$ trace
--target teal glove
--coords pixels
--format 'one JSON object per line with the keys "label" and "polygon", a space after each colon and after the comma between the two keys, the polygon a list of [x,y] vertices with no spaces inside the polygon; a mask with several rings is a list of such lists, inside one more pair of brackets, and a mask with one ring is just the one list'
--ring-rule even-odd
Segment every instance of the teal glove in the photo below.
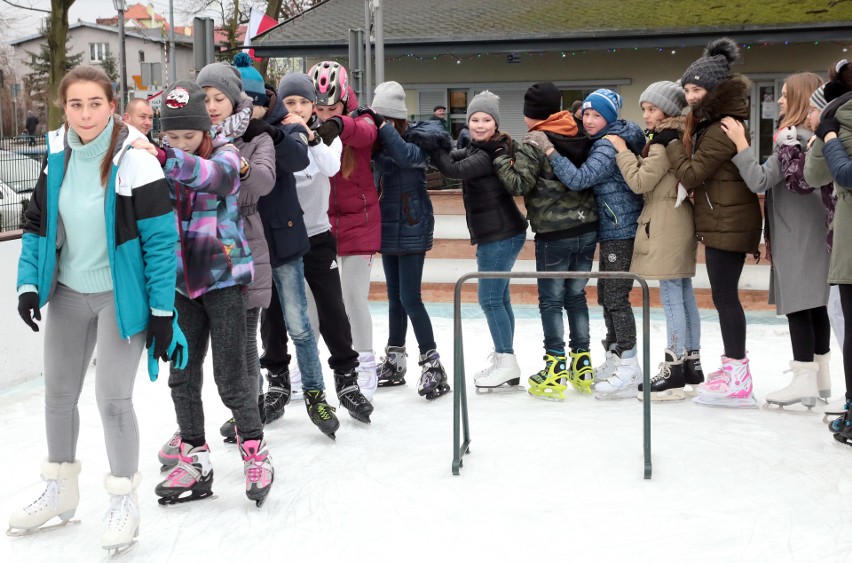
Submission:
{"label": "teal glove", "polygon": [[[172,338],[166,351],[162,358],[164,361],[171,362],[176,369],[185,369],[188,362],[188,353],[187,349],[188,345],[185,337],[178,324],[178,312],[175,310],[173,315]],[[152,382],[157,380],[159,373],[159,358],[154,354],[155,346],[151,346],[148,350],[148,370],[149,378]]]}

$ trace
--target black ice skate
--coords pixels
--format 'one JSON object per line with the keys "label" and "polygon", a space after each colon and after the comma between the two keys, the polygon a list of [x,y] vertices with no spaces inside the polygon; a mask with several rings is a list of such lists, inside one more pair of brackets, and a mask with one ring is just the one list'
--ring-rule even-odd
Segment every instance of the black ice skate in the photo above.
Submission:
{"label": "black ice skate", "polygon": [[844,410],[843,414],[831,422],[828,426],[833,435],[834,439],[843,444],[852,446],[852,401],[847,400],[844,406]]}
{"label": "black ice skate", "polygon": [[333,440],[336,439],[335,434],[339,427],[339,422],[335,414],[335,409],[327,403],[324,392],[320,390],[307,390],[305,393],[305,402],[308,413],[312,422],[326,435]]}
{"label": "black ice skate", "polygon": [[346,409],[352,417],[361,422],[367,423],[371,423],[370,416],[374,409],[372,405],[361,392],[357,382],[357,372],[354,367],[346,372],[342,372],[335,371],[334,376],[336,391],[341,407]]}
{"label": "black ice skate", "polygon": [[405,376],[407,369],[407,355],[404,347],[387,346],[385,350],[385,355],[378,370],[378,387],[391,387],[405,384]]}
{"label": "black ice skate", "polygon": [[269,372],[267,378],[269,384],[264,403],[265,419],[266,424],[272,423],[283,416],[286,405],[290,402],[291,394],[291,384],[288,369],[276,374]]}
{"label": "black ice skate", "polygon": [[424,354],[420,355],[420,361],[418,362],[421,367],[422,371],[418,384],[418,394],[429,400],[434,400],[450,392],[450,388],[447,382],[447,375],[440,361],[440,357],[436,350],[431,350]]}
{"label": "black ice skate", "polygon": [[223,442],[232,444],[236,442],[236,427],[235,418],[231,417],[231,418],[224,422],[221,426],[219,430],[220,434],[223,438]]}
{"label": "black ice skate", "polygon": [[[684,379],[684,359],[677,359],[671,350],[665,349],[665,359],[659,366],[660,372],[650,380],[650,400],[654,402],[684,400],[686,396],[684,389],[685,384]],[[643,383],[639,383],[637,398],[641,401],[644,400]]]}
{"label": "black ice skate", "polygon": [[699,350],[688,350],[683,358],[683,372],[685,387],[685,392],[686,396],[693,396],[697,394],[699,385],[704,382],[705,379],[701,364]]}

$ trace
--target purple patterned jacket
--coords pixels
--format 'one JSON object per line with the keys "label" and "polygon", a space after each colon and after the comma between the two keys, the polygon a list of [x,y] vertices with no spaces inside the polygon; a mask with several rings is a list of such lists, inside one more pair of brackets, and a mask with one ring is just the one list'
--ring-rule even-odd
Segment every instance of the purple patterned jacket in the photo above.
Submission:
{"label": "purple patterned jacket", "polygon": [[177,249],[178,261],[176,287],[183,294],[195,298],[207,292],[236,285],[251,285],[254,275],[254,267],[250,249],[245,237],[238,206],[240,155],[233,145],[224,145],[215,149],[210,159],[204,159],[175,148],[166,148],[164,170],[176,208],[178,229],[180,236]]}

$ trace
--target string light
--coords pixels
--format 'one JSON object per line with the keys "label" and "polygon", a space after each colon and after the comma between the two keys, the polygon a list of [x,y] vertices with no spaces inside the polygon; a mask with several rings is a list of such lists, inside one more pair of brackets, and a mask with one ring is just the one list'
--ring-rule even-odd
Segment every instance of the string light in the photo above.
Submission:
{"label": "string light", "polygon": [[[442,54],[423,56],[412,53],[405,54],[394,57],[387,57],[385,61],[392,62],[407,60],[426,61],[436,61],[444,59],[448,59],[458,65],[465,61],[480,59],[484,56],[496,56],[505,58],[509,54],[505,51],[489,52],[466,55],[448,54]],[[542,57],[557,56],[563,59],[599,52],[602,50],[590,49],[583,49],[579,50],[565,50],[553,52],[549,51],[518,51],[513,53],[520,61],[534,57]],[[787,40],[776,44],[768,42],[758,42],[753,44],[745,43],[739,44],[740,48],[747,51],[757,48],[797,45]],[[672,55],[678,55],[678,49],[687,49],[686,45],[682,44],[675,48],[657,47],[647,48],[661,54]],[[624,47],[622,48],[607,48],[602,51],[609,54],[628,52],[638,53],[647,49],[636,47]],[[845,53],[849,51],[845,45],[841,50]],[[819,46],[820,41],[814,41],[812,45]]]}

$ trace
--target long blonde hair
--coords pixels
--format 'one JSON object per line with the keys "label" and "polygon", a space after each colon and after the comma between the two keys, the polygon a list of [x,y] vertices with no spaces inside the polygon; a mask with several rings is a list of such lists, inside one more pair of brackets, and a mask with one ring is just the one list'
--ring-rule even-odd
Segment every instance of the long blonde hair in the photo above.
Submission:
{"label": "long blonde hair", "polygon": [[811,95],[816,89],[820,87],[823,81],[817,74],[809,72],[804,72],[791,75],[785,80],[787,105],[787,109],[785,114],[780,117],[779,130],[792,126],[799,127],[807,122],[808,109],[810,104],[809,100]]}

